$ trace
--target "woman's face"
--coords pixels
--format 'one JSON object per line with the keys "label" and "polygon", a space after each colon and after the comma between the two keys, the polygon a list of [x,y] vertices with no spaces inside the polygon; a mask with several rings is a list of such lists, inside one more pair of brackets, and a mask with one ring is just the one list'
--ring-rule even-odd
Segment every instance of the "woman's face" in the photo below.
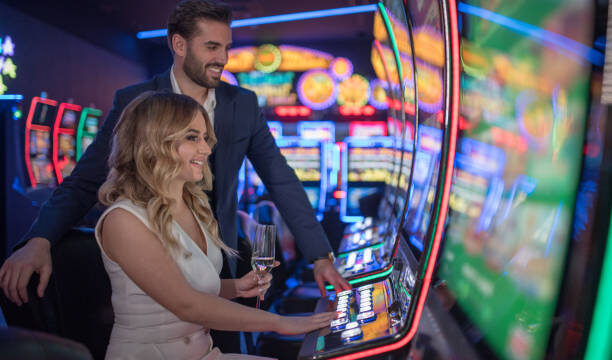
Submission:
{"label": "woman's face", "polygon": [[179,178],[187,182],[196,182],[202,180],[203,176],[203,169],[208,166],[207,159],[211,153],[211,149],[207,142],[208,135],[203,115],[198,111],[196,115],[190,124],[187,132],[183,138],[178,141],[178,153],[182,161],[182,169]]}

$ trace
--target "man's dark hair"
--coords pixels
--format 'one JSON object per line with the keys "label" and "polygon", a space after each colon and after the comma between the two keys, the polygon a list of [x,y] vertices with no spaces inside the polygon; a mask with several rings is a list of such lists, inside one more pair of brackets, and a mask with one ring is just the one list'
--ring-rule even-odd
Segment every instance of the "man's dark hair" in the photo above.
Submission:
{"label": "man's dark hair", "polygon": [[167,26],[168,32],[168,42],[171,52],[173,52],[172,43],[172,36],[179,33],[184,39],[189,39],[197,33],[197,22],[203,19],[217,21],[230,25],[232,18],[232,13],[230,8],[226,6],[218,4],[212,1],[204,0],[183,0],[178,3],[169,17]]}

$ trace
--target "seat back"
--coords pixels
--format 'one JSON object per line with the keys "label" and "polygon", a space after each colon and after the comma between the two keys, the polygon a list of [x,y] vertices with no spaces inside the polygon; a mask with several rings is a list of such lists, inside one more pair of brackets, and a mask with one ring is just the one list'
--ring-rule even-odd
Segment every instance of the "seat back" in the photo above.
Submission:
{"label": "seat back", "polygon": [[95,359],[103,359],[105,354],[114,320],[114,314],[112,310],[110,281],[103,265],[100,252],[92,229],[77,228],[72,230],[52,247],[53,272],[43,298],[36,296],[36,287],[38,283],[38,276],[33,276],[28,286],[29,303],[21,307],[16,306],[3,296],[0,296],[0,303],[5,313],[6,320],[9,326],[16,326],[58,335],[82,343],[88,348]]}

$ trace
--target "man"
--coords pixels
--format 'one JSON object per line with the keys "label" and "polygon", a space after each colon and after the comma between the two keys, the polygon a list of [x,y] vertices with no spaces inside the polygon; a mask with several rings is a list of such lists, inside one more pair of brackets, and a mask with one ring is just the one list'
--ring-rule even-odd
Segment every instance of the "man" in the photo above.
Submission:
{"label": "man", "polygon": [[[185,0],[178,4],[168,19],[168,40],[174,61],[171,69],[149,81],[119,90],[115,95],[113,107],[96,138],[77,165],[71,176],[67,177],[41,209],[39,216],[17,250],[6,261],[0,269],[0,284],[6,296],[19,305],[28,301],[26,286],[33,272],[41,274],[37,294],[42,297],[51,273],[50,248],[96,203],[98,187],[105,181],[108,170],[107,164],[113,128],[125,106],[143,91],[171,91],[188,95],[203,105],[213,122],[218,141],[210,162],[215,176],[212,198],[212,206],[219,221],[221,238],[232,248],[237,249],[236,200],[237,175],[245,155],[249,158],[295,237],[298,244],[305,257],[314,263],[315,279],[323,295],[325,280],[339,290],[349,289],[349,285],[336,271],[329,256],[332,251],[322,228],[316,219],[301,184],[280,153],[262,115],[253,92],[220,82],[221,73],[228,60],[228,51],[232,42],[230,26],[232,11],[205,0]],[[224,266],[225,277],[235,276],[236,263],[230,259]]]}

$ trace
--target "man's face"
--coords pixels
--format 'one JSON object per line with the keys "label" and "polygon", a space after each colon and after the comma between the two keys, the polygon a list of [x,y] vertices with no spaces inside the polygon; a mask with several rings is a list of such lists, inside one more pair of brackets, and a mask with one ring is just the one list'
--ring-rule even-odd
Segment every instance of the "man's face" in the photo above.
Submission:
{"label": "man's face", "polygon": [[185,57],[183,64],[183,71],[192,81],[200,86],[207,88],[214,88],[219,85],[222,69],[227,64],[228,56],[228,51],[231,46],[232,40],[230,26],[222,22],[207,20],[200,20],[197,25],[199,30],[191,39],[187,40],[187,45]]}

